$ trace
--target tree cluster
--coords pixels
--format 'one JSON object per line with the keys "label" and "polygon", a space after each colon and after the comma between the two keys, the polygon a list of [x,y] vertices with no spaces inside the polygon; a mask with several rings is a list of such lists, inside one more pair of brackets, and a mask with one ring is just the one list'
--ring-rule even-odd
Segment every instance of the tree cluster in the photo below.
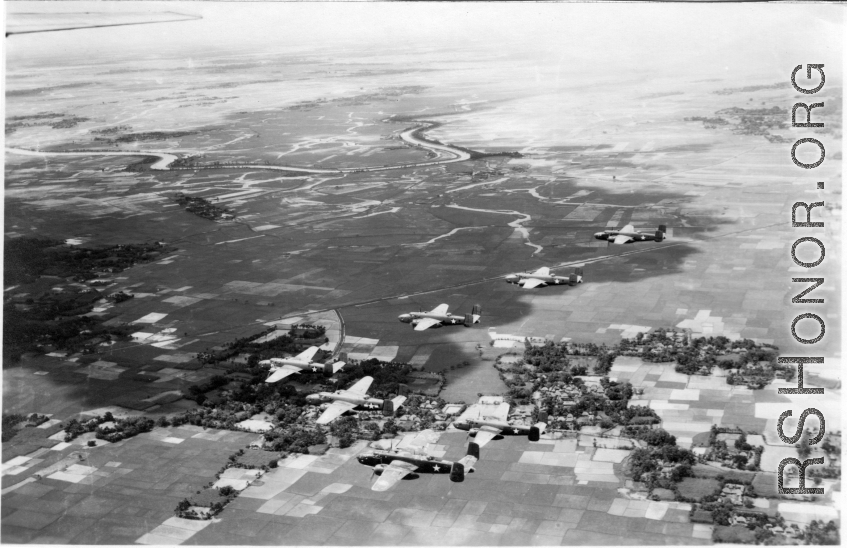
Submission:
{"label": "tree cluster", "polygon": [[216,220],[226,216],[235,216],[235,211],[227,207],[218,207],[208,200],[204,198],[195,196],[191,196],[178,192],[175,197],[175,201],[186,210],[198,216],[211,220]]}

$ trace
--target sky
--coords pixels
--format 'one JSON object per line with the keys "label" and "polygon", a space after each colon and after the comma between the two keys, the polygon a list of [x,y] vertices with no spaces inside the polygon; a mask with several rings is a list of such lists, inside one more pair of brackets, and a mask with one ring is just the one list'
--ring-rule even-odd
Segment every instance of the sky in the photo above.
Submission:
{"label": "sky", "polygon": [[330,50],[339,46],[402,52],[411,56],[420,49],[451,48],[459,55],[483,51],[525,56],[577,69],[590,69],[599,65],[654,74],[677,71],[713,73],[717,68],[740,77],[752,70],[784,72],[785,62],[841,64],[843,33],[843,5],[783,4],[500,3],[224,2],[66,2],[4,2],[9,22],[19,13],[89,12],[93,20],[102,12],[175,12],[201,16],[203,20],[173,23],[14,36],[6,42],[8,63],[39,64],[59,51],[68,58],[95,58],[105,52],[143,58],[248,50],[311,51]]}

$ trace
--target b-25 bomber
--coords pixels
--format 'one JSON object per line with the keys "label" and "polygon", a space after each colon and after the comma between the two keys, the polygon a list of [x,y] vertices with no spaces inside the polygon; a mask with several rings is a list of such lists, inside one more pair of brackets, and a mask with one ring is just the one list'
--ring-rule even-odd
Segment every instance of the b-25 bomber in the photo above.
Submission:
{"label": "b-25 bomber", "polygon": [[579,283],[583,283],[583,272],[582,268],[577,268],[568,276],[557,275],[551,272],[549,267],[542,267],[533,272],[525,272],[512,274],[505,277],[505,282],[516,284],[526,289],[528,289],[550,285],[561,285],[566,284],[573,287]]}
{"label": "b-25 bomber", "polygon": [[318,346],[313,346],[294,357],[288,358],[273,358],[258,362],[262,366],[269,366],[271,375],[264,381],[267,383],[275,383],[293,374],[299,373],[304,370],[311,370],[314,372],[321,370],[329,376],[335,373],[345,365],[345,361],[337,361],[333,363],[323,363],[312,361],[319,350]]}
{"label": "b-25 bomber", "polygon": [[481,316],[481,309],[480,305],[474,305],[472,312],[461,316],[448,313],[448,304],[442,304],[428,312],[412,312],[407,314],[403,314],[398,317],[399,321],[406,323],[410,323],[416,331],[421,331],[431,328],[437,328],[446,325],[462,325],[469,327],[474,324],[479,323]]}
{"label": "b-25 bomber", "polygon": [[400,480],[409,475],[415,475],[419,473],[449,473],[451,481],[458,482],[464,481],[465,473],[473,471],[473,467],[479,459],[479,445],[471,441],[468,445],[468,451],[466,456],[455,462],[443,460],[422,452],[412,452],[397,450],[376,450],[371,452],[360,454],[357,458],[361,464],[373,467],[374,473],[380,476],[372,487],[372,491],[386,491]]}
{"label": "b-25 bomber", "polygon": [[631,223],[618,230],[608,230],[594,234],[595,239],[604,240],[610,243],[620,245],[640,241],[653,241],[660,242],[666,239],[666,235],[667,229],[665,224],[659,225],[657,230],[654,234],[637,231]]}
{"label": "b-25 bomber", "polygon": [[527,436],[530,442],[539,441],[546,428],[547,413],[542,411],[539,415],[539,422],[533,425],[529,425],[506,421],[496,417],[467,418],[460,421],[453,422],[453,426],[458,429],[468,431],[469,436],[473,437],[476,444],[481,447],[498,436],[509,435]]}
{"label": "b-25 bomber", "polygon": [[315,422],[321,425],[328,424],[346,412],[358,407],[378,409],[382,409],[384,416],[393,416],[396,409],[400,407],[406,400],[406,396],[399,396],[390,400],[385,400],[368,396],[367,392],[374,379],[369,376],[365,376],[348,389],[331,392],[321,392],[305,396],[308,402],[314,404],[330,401],[332,402]]}

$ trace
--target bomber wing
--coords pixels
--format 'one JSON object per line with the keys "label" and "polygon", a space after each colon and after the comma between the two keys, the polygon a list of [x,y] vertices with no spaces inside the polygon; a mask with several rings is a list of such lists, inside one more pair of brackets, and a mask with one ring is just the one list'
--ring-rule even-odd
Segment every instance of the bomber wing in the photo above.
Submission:
{"label": "bomber wing", "polygon": [[624,244],[632,240],[632,237],[622,234],[618,234],[615,238],[613,242],[615,244]]}
{"label": "bomber wing", "polygon": [[370,376],[366,376],[356,382],[353,386],[346,390],[346,392],[362,396],[366,394],[368,390],[374,379]]}
{"label": "bomber wing", "polygon": [[422,331],[441,323],[441,321],[433,318],[425,318],[420,320],[419,320],[414,329],[414,330],[418,331]]}
{"label": "bomber wing", "polygon": [[535,278],[527,278],[522,285],[524,289],[530,289],[541,286],[546,285],[545,281]]}
{"label": "bomber wing", "polygon": [[550,275],[550,268],[548,267],[542,267],[533,272],[534,275],[544,276],[546,276]]}
{"label": "bomber wing", "polygon": [[266,380],[265,383],[274,383],[279,381],[293,374],[299,373],[301,371],[298,367],[289,365],[285,365],[275,370]]}
{"label": "bomber wing", "polygon": [[418,469],[415,465],[404,461],[394,460],[385,468],[379,478],[372,487],[372,491],[385,491],[409,474]]}
{"label": "bomber wing", "polygon": [[337,401],[333,401],[317,420],[316,423],[321,425],[330,423],[344,413],[355,408],[355,404],[349,402]]}
{"label": "bomber wing", "polygon": [[484,446],[486,444],[497,436],[501,434],[501,429],[495,427],[489,426],[482,426],[478,431],[474,438],[474,442],[480,447]]}
{"label": "bomber wing", "polygon": [[295,359],[304,361],[311,362],[314,357],[319,349],[317,346],[313,346],[297,355]]}
{"label": "bomber wing", "polygon": [[434,314],[441,315],[447,314],[449,308],[449,304],[441,304],[435,308],[431,311],[430,310],[430,314]]}
{"label": "bomber wing", "polygon": [[630,233],[632,233],[636,232],[633,225],[631,224],[629,224],[625,226],[618,232]]}

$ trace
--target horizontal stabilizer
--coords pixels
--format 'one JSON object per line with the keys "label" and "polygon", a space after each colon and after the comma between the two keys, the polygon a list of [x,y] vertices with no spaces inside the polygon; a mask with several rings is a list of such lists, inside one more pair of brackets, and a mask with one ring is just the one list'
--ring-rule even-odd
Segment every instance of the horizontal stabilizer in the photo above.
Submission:
{"label": "horizontal stabilizer", "polygon": [[337,372],[345,365],[345,361],[336,361],[338,362],[324,364],[324,375],[330,376]]}
{"label": "horizontal stabilizer", "polygon": [[541,434],[543,434],[546,429],[546,423],[542,422],[538,422],[530,428],[528,439],[529,437],[529,441],[539,441]]}
{"label": "horizontal stabilizer", "polygon": [[476,457],[468,455],[461,459],[456,463],[463,467],[464,471],[468,472],[472,470],[479,459]]}

